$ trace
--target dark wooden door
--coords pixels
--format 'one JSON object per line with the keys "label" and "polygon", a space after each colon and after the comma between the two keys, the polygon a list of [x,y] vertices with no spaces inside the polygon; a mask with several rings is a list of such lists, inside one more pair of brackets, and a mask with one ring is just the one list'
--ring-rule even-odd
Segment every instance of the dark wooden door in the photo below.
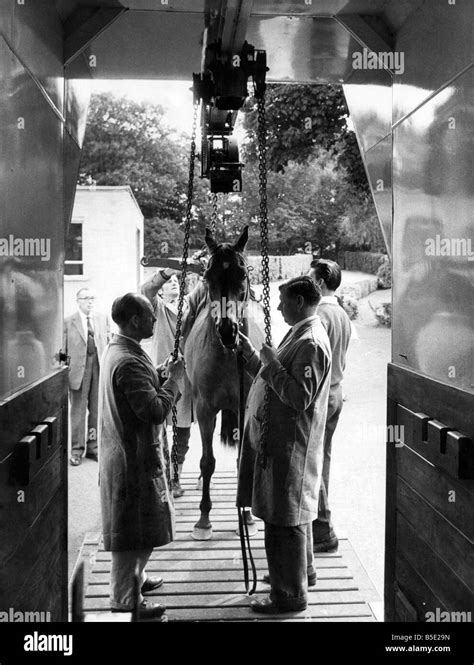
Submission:
{"label": "dark wooden door", "polygon": [[474,604],[474,400],[472,394],[395,365],[388,365],[388,412],[387,475],[385,584],[385,616],[388,621],[469,621]]}
{"label": "dark wooden door", "polygon": [[67,368],[62,368],[0,403],[0,611],[39,613],[29,617],[43,621],[67,621],[67,429],[68,415],[67,392]]}

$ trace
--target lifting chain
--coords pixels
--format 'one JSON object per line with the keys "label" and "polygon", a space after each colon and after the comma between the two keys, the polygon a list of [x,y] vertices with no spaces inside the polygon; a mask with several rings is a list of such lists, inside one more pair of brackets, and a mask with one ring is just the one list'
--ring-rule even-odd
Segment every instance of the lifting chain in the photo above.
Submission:
{"label": "lifting chain", "polygon": [[[267,344],[271,344],[270,296],[269,271],[268,242],[267,188],[266,149],[266,131],[265,98],[264,91],[257,98],[258,124],[257,134],[259,163],[259,193],[260,203],[259,208],[262,266],[263,297],[265,340]],[[263,468],[265,468],[267,459],[266,451],[269,417],[270,386],[266,383],[264,398],[261,445],[260,450],[260,461]]]}
{"label": "lifting chain", "polygon": [[[196,142],[197,120],[199,102],[194,102],[190,157],[185,226],[181,270],[179,295],[177,311],[176,330],[175,335],[173,355],[173,361],[178,357],[181,332],[185,289],[186,283],[187,263],[189,247],[189,241],[192,217],[192,207],[194,184],[194,176],[196,152]],[[172,455],[173,477],[174,483],[178,482],[179,477],[178,472],[177,447],[177,441],[178,437],[177,432],[178,427],[177,422],[177,410],[175,404],[172,409],[173,437]]]}
{"label": "lifting chain", "polygon": [[212,210],[210,228],[213,237],[215,238],[216,231],[217,227],[218,213],[218,200],[217,193],[213,192],[211,195]]}

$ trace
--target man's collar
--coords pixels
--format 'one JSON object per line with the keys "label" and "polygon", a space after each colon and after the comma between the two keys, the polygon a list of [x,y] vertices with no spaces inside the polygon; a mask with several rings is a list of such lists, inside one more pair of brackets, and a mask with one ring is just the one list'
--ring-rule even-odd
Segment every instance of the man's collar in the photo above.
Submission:
{"label": "man's collar", "polygon": [[336,296],[322,296],[319,302],[319,306],[321,304],[332,304],[337,305],[339,304],[337,299]]}
{"label": "man's collar", "polygon": [[144,351],[143,350],[139,342],[138,342],[134,339],[128,336],[118,332],[114,334],[119,337],[120,337],[132,342],[134,344],[142,351]]}
{"label": "man's collar", "polygon": [[291,331],[294,332],[301,327],[307,323],[316,319],[319,318],[317,314],[315,314],[302,320],[301,320],[293,325]]}

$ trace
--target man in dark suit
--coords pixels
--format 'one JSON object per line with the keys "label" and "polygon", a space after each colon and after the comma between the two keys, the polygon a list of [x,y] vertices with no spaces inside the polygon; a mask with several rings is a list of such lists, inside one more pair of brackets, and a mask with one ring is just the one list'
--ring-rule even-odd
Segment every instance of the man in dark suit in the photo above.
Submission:
{"label": "man in dark suit", "polygon": [[[87,457],[97,461],[98,457],[97,430],[99,374],[99,366],[100,358],[109,340],[110,334],[110,324],[107,316],[100,313],[94,312],[95,294],[88,288],[81,288],[77,294],[78,311],[65,320],[64,331],[64,340],[66,352],[70,357],[69,376],[69,382],[71,406],[71,454],[70,463],[74,466],[80,466],[85,448]],[[87,410],[88,417],[87,438],[86,436],[85,423]]]}

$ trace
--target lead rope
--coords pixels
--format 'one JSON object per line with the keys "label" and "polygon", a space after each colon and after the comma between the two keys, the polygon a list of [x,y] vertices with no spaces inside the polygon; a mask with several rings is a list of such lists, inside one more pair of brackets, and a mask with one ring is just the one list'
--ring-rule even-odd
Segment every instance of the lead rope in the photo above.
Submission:
{"label": "lead rope", "polygon": [[[182,323],[183,309],[185,291],[189,243],[192,215],[192,206],[194,183],[194,176],[196,149],[197,113],[198,115],[199,102],[194,102],[190,155],[188,186],[183,250],[182,257],[179,295],[177,311],[176,329],[174,343],[174,348],[172,356],[174,361],[178,357]],[[173,405],[172,412],[173,434],[172,458],[173,476],[174,483],[178,483],[179,477],[177,451],[178,428],[177,423],[177,410],[175,405]]]}
{"label": "lead rope", "polygon": [[[242,556],[242,560],[244,573],[244,581],[246,594],[250,596],[255,592],[257,585],[257,573],[251,549],[247,522],[245,518],[245,507],[238,507],[238,516],[239,532]],[[245,398],[244,391],[244,361],[241,353],[237,353],[237,358],[239,378],[239,459],[241,453],[243,437],[244,423]],[[247,548],[252,570],[252,576],[253,580],[251,590],[250,587],[248,561],[247,558]]]}

